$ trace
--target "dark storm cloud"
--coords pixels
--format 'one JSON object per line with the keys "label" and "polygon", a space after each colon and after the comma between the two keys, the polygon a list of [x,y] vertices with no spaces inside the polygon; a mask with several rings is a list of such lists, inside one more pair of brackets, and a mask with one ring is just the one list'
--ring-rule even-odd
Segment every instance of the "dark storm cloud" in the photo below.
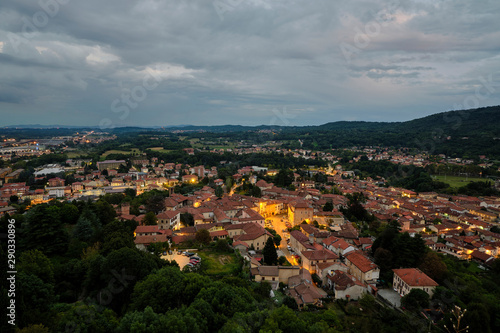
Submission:
{"label": "dark storm cloud", "polygon": [[[500,22],[495,15],[500,9],[499,1],[385,1],[225,0],[206,1],[114,0],[103,1],[49,0],[5,0],[0,7],[0,107],[3,125],[26,122],[98,125],[218,124],[237,123],[252,125],[275,123],[279,125],[317,124],[337,120],[405,120],[447,110],[473,92],[479,81],[490,73],[499,71]],[[485,105],[500,104],[500,95],[496,91],[480,102]]]}

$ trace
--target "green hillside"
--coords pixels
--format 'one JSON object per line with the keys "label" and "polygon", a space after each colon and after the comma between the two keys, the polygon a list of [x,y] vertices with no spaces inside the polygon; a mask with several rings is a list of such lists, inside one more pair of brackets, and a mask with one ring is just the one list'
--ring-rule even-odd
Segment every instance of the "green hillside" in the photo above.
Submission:
{"label": "green hillside", "polygon": [[405,122],[391,123],[361,122],[335,122],[313,127],[291,128],[284,129],[280,139],[291,140],[293,136],[298,136],[303,142],[303,148],[314,149],[342,148],[356,146],[377,146],[412,147],[428,151],[433,154],[444,153],[451,156],[469,156],[486,155],[493,157],[500,158],[500,106],[494,106],[480,109],[444,112]]}

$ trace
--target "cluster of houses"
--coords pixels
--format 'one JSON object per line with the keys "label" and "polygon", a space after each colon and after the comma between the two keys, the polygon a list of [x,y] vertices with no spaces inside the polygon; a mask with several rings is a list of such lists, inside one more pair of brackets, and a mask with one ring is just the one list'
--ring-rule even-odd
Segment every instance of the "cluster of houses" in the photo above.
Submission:
{"label": "cluster of houses", "polygon": [[404,189],[391,187],[387,188],[380,187],[370,180],[338,180],[338,187],[343,194],[361,192],[367,198],[364,207],[380,221],[398,221],[403,232],[407,232],[412,236],[419,234],[425,239],[428,246],[435,250],[464,259],[475,259],[484,263],[491,262],[500,252],[500,234],[490,231],[494,226],[500,226],[500,197],[486,197],[456,196],[440,194],[432,192],[418,193]]}
{"label": "cluster of houses", "polygon": [[[155,158],[149,159],[131,159],[132,167],[123,172],[118,172],[119,168],[124,168],[128,163],[124,160],[108,160],[97,163],[97,170],[87,170],[80,164],[90,164],[88,160],[67,160],[64,167],[60,165],[52,165],[43,167],[34,173],[34,183],[46,183],[45,187],[33,190],[24,182],[15,182],[24,169],[13,170],[9,167],[0,169],[0,203],[8,204],[11,196],[17,196],[20,201],[30,200],[32,204],[38,204],[57,198],[63,198],[69,200],[81,198],[96,198],[107,193],[121,193],[128,189],[133,189],[138,194],[155,189],[160,190],[174,186],[180,183],[197,183],[199,179],[206,177],[217,178],[217,168],[206,169],[202,166],[188,166],[172,163],[165,163]],[[70,183],[58,176],[67,172],[72,173],[74,180]],[[215,183],[223,184],[222,180],[216,178]]]}
{"label": "cluster of houses", "polygon": [[[300,308],[309,304],[319,305],[326,294],[325,290],[318,288],[312,277],[316,275],[325,289],[332,290],[335,298],[358,299],[365,293],[376,294],[380,270],[369,255],[373,240],[369,237],[360,237],[357,229],[338,212],[342,218],[342,222],[334,223],[328,221],[315,227],[311,223],[303,224],[303,215],[297,221],[293,218],[296,214],[309,214],[307,219],[313,219],[322,213],[316,209],[321,206],[313,199],[288,197],[289,192],[284,197],[264,198],[256,198],[236,194],[219,199],[213,195],[213,189],[206,187],[191,196],[173,194],[165,200],[165,210],[158,214],[158,224],[154,226],[141,225],[137,228],[135,241],[137,248],[146,249],[150,243],[169,241],[176,244],[195,239],[197,231],[207,229],[213,241],[222,238],[231,238],[233,247],[250,259],[251,274],[256,281],[268,281],[276,290],[280,282],[286,284],[288,294],[295,299]],[[291,222],[300,229],[289,232],[290,246],[300,259],[301,266],[269,266],[261,264],[262,250],[268,238],[273,236],[264,228],[266,214],[283,214],[289,217]],[[394,285],[402,296],[412,288],[422,288],[431,295],[436,282],[426,285],[430,278],[409,279],[408,274],[400,276],[401,281]],[[130,215],[126,205],[117,208],[121,219],[137,219],[140,223],[142,216]],[[193,216],[194,226],[180,226],[180,214],[189,213]],[[338,199],[337,205],[342,205],[344,200],[335,196],[327,195],[332,200]],[[414,269],[415,274],[424,274]]]}
{"label": "cluster of houses", "polygon": [[[145,250],[150,243],[170,241],[177,244],[195,239],[197,231],[207,229],[212,239],[230,238],[235,249],[248,254],[256,250],[256,255],[249,255],[252,276],[258,281],[269,281],[275,289],[282,282],[288,286],[288,292],[300,307],[309,304],[320,304],[325,292],[314,284],[312,277],[316,275],[323,287],[332,290],[336,298],[358,299],[363,293],[377,293],[378,267],[368,255],[373,239],[359,236],[357,228],[345,218],[340,209],[349,203],[345,195],[360,192],[367,199],[362,205],[381,222],[398,221],[402,231],[414,236],[420,233],[431,249],[463,259],[473,259],[487,266],[500,252],[500,234],[490,231],[500,220],[500,197],[486,197],[452,196],[434,193],[416,193],[402,188],[382,187],[374,180],[345,179],[346,173],[339,165],[326,172],[328,182],[335,183],[335,191],[332,185],[321,184],[322,192],[314,181],[305,181],[296,173],[293,180],[296,190],[283,189],[258,178],[257,173],[271,174],[273,170],[257,167],[243,167],[232,177],[236,185],[245,178],[260,188],[262,197],[258,198],[235,194],[217,198],[214,188],[206,186],[189,195],[172,193],[165,199],[163,211],[157,214],[158,224],[153,226],[142,225],[144,215],[131,215],[127,203],[116,207],[119,220],[135,219],[140,224],[136,231],[135,243],[138,248]],[[197,183],[200,178],[209,177],[217,187],[225,184],[224,180],[217,178],[217,167],[207,169],[203,166],[188,166],[151,159],[136,157],[130,161],[114,160],[99,162],[96,170],[89,171],[81,166],[79,161],[66,161],[74,170],[74,182],[69,183],[58,177],[47,178],[47,174],[39,174],[34,180],[46,181],[46,188],[31,190],[25,183],[4,181],[0,191],[0,215],[16,210],[8,204],[13,194],[21,200],[30,199],[33,204],[45,202],[53,198],[73,199],[99,196],[108,193],[120,193],[132,188],[139,194],[149,190],[170,188],[179,183]],[[290,246],[300,259],[301,266],[268,266],[260,264],[259,253],[271,235],[265,228],[266,217],[284,215],[291,226],[300,226],[300,230],[290,232]],[[420,287],[429,294],[436,285],[415,268],[405,271],[395,271],[394,287],[402,296],[412,288]],[[188,213],[192,216],[194,224],[189,226],[181,224],[181,216]],[[5,181],[15,171],[5,168],[0,171],[0,175]],[[317,157],[306,150],[300,152],[303,156]],[[330,202],[331,211],[322,210]]]}

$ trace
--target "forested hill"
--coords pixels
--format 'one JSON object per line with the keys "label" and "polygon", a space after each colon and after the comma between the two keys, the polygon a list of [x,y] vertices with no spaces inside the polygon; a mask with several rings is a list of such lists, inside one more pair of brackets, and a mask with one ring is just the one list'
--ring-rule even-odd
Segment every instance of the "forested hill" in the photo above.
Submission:
{"label": "forested hill", "polygon": [[306,127],[309,128],[316,128],[319,130],[344,130],[348,129],[361,130],[389,130],[409,133],[416,132],[429,132],[436,131],[438,128],[449,134],[462,133],[472,134],[477,132],[500,135],[500,106],[489,107],[476,109],[444,112],[435,114],[405,122],[375,122],[353,121],[344,121],[332,122],[322,125],[314,127]]}
{"label": "forested hill", "polygon": [[500,105],[479,109],[444,112],[405,122],[384,123],[376,122],[337,122],[329,123],[319,126],[305,127],[292,129],[288,128],[281,132],[280,139],[291,139],[295,136],[302,141],[304,148],[313,149],[342,148],[361,145],[366,146],[377,146],[414,147],[435,154],[443,153],[452,156],[462,157],[484,155],[500,158]]}

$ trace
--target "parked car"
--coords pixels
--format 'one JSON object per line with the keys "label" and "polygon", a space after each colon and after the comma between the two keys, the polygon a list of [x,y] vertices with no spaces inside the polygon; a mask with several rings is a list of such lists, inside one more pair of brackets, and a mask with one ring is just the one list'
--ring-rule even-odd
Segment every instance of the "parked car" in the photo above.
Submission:
{"label": "parked car", "polygon": [[292,249],[290,245],[287,245],[287,248],[290,252]]}
{"label": "parked car", "polygon": [[201,261],[201,258],[197,256],[192,256],[191,259],[195,259],[196,260]]}

